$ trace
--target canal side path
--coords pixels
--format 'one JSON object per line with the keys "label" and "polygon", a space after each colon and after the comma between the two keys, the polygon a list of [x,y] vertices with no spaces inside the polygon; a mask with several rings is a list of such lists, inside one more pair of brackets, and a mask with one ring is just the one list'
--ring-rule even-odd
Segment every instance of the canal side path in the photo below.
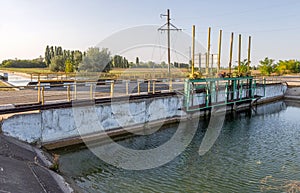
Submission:
{"label": "canal side path", "polygon": [[20,193],[29,192],[33,193],[38,192],[53,192],[57,193],[64,192],[73,192],[73,191],[61,176],[47,168],[51,165],[51,162],[47,159],[42,150],[36,148],[30,145],[21,142],[10,137],[5,136],[2,134],[0,134],[0,192],[9,193]]}

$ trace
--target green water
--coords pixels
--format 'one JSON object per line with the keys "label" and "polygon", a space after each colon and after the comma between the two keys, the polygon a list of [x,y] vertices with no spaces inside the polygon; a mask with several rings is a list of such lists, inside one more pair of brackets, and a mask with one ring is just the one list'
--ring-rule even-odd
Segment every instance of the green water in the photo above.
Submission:
{"label": "green water", "polygon": [[[281,101],[270,105],[260,107],[250,112],[228,115],[219,136],[211,149],[203,157],[198,154],[199,147],[206,131],[206,127],[209,120],[200,120],[197,132],[192,141],[185,151],[170,162],[157,168],[139,171],[131,171],[117,168],[106,163],[97,158],[92,152],[85,148],[69,151],[60,152],[60,166],[61,172],[78,186],[84,192],[203,192],[287,192],[291,190],[293,183],[300,183],[300,109],[297,105]],[[141,136],[121,141],[120,144],[135,149],[147,149],[157,147],[169,140],[176,130],[177,126],[173,125],[168,128],[147,136]],[[199,123],[191,121],[187,123],[186,128]]]}

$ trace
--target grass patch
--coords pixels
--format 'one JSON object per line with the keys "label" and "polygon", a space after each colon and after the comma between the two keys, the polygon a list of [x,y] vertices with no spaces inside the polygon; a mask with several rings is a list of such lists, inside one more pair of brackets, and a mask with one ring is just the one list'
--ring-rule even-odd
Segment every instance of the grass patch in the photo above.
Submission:
{"label": "grass patch", "polygon": [[51,71],[47,68],[0,68],[0,70],[15,72],[16,72],[31,74],[33,73],[40,74],[38,73],[43,74],[51,73]]}

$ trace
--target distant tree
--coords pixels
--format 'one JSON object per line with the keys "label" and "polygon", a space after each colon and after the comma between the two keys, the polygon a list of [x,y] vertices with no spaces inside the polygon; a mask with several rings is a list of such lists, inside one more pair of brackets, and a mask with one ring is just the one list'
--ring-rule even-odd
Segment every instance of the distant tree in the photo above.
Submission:
{"label": "distant tree", "polygon": [[107,72],[111,69],[110,54],[110,53],[107,48],[103,48],[100,52],[100,49],[96,47],[92,47],[88,49],[86,53],[86,56],[84,56],[82,61],[79,66],[79,71],[96,72]]}
{"label": "distant tree", "polygon": [[17,60],[19,59],[11,60],[6,60],[2,61],[1,67],[10,68],[45,68],[46,66],[45,62],[40,58],[36,58],[38,59],[28,60]]}
{"label": "distant tree", "polygon": [[52,45],[50,48],[50,55],[52,59],[55,55],[54,49]]}
{"label": "distant tree", "polygon": [[167,67],[167,65],[165,61],[164,61],[162,62],[161,63],[161,67],[164,67],[162,68]]}
{"label": "distant tree", "polygon": [[275,66],[275,72],[279,75],[285,74],[288,73],[299,73],[300,71],[300,62],[295,60],[279,60],[279,61]]}
{"label": "distant tree", "polygon": [[128,68],[129,67],[129,63],[127,59],[124,57],[123,56],[122,67],[123,68]]}
{"label": "distant tree", "polygon": [[122,66],[122,61],[123,63],[122,59],[123,60],[122,56],[118,55],[115,55],[112,60],[112,67],[115,68],[121,68]]}
{"label": "distant tree", "polygon": [[63,56],[61,54],[60,56],[56,56],[51,59],[50,70],[54,72],[64,72],[65,70],[65,60]]}
{"label": "distant tree", "polygon": [[300,68],[300,62],[295,60],[286,60],[285,62],[288,70],[292,73],[299,73],[300,71],[299,66]]}
{"label": "distant tree", "polygon": [[[240,73],[247,73],[248,67],[248,60],[247,59],[243,59],[245,60],[241,61],[240,66]],[[238,66],[237,67],[236,65],[235,70],[238,70]]]}
{"label": "distant tree", "polygon": [[281,75],[287,73],[287,67],[285,61],[279,60],[279,62],[278,63],[274,65],[275,69],[275,72],[279,75]]}
{"label": "distant tree", "polygon": [[70,73],[73,72],[73,65],[70,59],[67,59],[65,62],[65,71],[66,73]]}
{"label": "distant tree", "polygon": [[82,52],[78,50],[75,50],[74,53],[73,58],[74,66],[74,70],[78,71],[79,64],[82,62],[83,56]]}
{"label": "distant tree", "polygon": [[139,62],[139,57],[136,57],[136,63],[138,66]]}
{"label": "distant tree", "polygon": [[259,64],[259,69],[261,73],[261,74],[266,75],[270,75],[274,70],[274,61],[273,59],[269,59],[267,56],[264,60],[259,61],[260,65]]}
{"label": "distant tree", "polygon": [[51,54],[49,46],[47,45],[45,53],[45,60],[46,66],[49,66],[51,61]]}

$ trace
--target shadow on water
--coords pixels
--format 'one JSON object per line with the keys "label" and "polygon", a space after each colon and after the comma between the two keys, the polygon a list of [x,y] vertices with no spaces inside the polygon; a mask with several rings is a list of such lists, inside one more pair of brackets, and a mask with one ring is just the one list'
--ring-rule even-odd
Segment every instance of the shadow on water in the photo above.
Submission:
{"label": "shadow on water", "polygon": [[[63,174],[71,179],[85,192],[287,192],[298,185],[300,177],[300,136],[299,132],[300,124],[296,115],[300,114],[299,106],[294,106],[283,101],[279,101],[242,112],[226,114],[223,126],[213,131],[214,124],[210,123],[211,116],[204,118],[199,121],[189,121],[185,123],[186,133],[191,127],[198,126],[198,129],[192,141],[184,152],[168,163],[157,168],[140,171],[133,171],[116,168],[102,161],[89,150],[83,148],[60,152],[60,168]],[[117,142],[129,148],[138,149],[149,149],[158,147],[168,141],[176,131],[178,125],[174,124],[151,135],[134,137]],[[204,147],[205,153],[198,155],[204,140],[213,141],[209,146]],[[149,160],[154,159],[149,156]]]}

